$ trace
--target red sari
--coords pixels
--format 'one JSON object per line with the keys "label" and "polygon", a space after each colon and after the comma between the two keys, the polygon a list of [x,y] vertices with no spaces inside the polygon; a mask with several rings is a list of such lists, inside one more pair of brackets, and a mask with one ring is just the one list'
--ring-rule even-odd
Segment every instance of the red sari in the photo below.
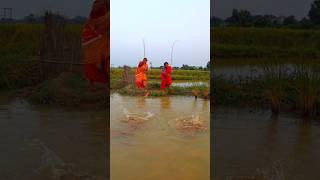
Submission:
{"label": "red sari", "polygon": [[171,66],[168,65],[163,71],[162,69],[161,78],[162,82],[161,85],[161,89],[169,88],[171,86],[172,82],[171,74],[172,70]]}
{"label": "red sari", "polygon": [[82,35],[82,44],[83,48],[85,65],[84,68],[85,77],[92,83],[96,82],[105,84],[108,83],[109,71],[109,57],[110,59],[109,49],[109,0],[95,0],[89,17],[84,27]]}

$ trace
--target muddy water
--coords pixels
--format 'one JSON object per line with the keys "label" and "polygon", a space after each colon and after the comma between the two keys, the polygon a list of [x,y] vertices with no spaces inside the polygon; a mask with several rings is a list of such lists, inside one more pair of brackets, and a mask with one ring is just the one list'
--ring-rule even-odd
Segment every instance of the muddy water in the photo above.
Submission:
{"label": "muddy water", "polygon": [[31,179],[35,180],[52,179],[71,179],[76,177],[78,179],[105,179],[107,171],[107,157],[105,152],[107,147],[106,134],[106,122],[107,114],[104,112],[93,112],[67,111],[62,109],[37,107],[32,106],[25,101],[20,99],[6,100],[0,97],[0,137],[1,141],[0,148],[0,179]]}
{"label": "muddy water", "polygon": [[[188,180],[209,180],[210,168],[209,131],[196,132],[190,133],[183,132],[176,129],[175,124],[176,119],[186,117],[191,117],[196,114],[204,121],[208,127],[209,123],[210,110],[209,106],[210,102],[201,99],[195,100],[191,97],[173,97],[149,98],[126,96],[121,96],[117,94],[112,94],[111,100],[111,179],[117,180],[138,179],[169,180],[175,180],[179,179]],[[145,122],[135,126],[130,126],[130,124],[123,122],[128,116],[132,116],[144,118]]]}
{"label": "muddy water", "polygon": [[320,120],[314,119],[307,123],[302,122],[306,122],[298,116],[290,114],[282,114],[277,118],[270,118],[271,114],[267,111],[255,111],[244,109],[216,109],[211,115],[212,121],[213,149],[212,148],[213,158],[213,178],[222,180],[232,176],[250,176],[261,173],[271,179],[280,180],[284,179],[299,180],[318,180],[320,177],[319,167],[320,167]]}

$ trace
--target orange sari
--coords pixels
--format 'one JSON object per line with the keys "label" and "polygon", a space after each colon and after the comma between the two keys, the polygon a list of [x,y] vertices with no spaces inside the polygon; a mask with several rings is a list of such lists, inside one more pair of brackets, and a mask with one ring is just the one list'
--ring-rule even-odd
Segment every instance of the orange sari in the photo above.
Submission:
{"label": "orange sari", "polygon": [[110,53],[109,52],[109,25],[110,27],[109,18],[109,14],[110,10],[109,5],[109,0],[95,0],[89,17],[84,27],[82,35],[82,43],[84,55],[84,59],[85,65],[84,69],[86,78],[92,82],[98,82],[106,84],[108,82],[109,72]]}
{"label": "orange sari", "polygon": [[145,63],[140,62],[139,65],[136,70],[135,76],[136,80],[136,84],[137,88],[146,88],[147,80],[147,76],[146,74],[148,70],[148,65],[149,64]]}

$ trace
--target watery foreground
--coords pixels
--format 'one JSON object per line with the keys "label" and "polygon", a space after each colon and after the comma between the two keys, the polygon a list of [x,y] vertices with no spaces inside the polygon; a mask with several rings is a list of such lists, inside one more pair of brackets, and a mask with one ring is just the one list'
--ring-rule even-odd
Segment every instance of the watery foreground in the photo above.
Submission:
{"label": "watery foreground", "polygon": [[148,98],[128,96],[124,96],[117,94],[112,94],[110,103],[111,121],[111,179],[123,180],[132,179],[177,180],[175,179],[194,180],[209,180],[210,174],[210,101],[191,97],[179,96]]}

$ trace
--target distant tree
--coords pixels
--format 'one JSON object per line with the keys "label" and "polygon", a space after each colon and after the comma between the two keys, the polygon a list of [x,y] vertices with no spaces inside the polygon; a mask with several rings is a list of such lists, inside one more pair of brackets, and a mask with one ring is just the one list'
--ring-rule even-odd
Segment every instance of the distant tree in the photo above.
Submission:
{"label": "distant tree", "polygon": [[210,22],[211,26],[217,27],[222,25],[223,21],[222,19],[214,16],[214,17],[211,18]]}
{"label": "distant tree", "polygon": [[302,28],[311,28],[313,24],[312,24],[311,20],[307,18],[303,18],[299,23]]}
{"label": "distant tree", "polygon": [[238,26],[247,27],[251,25],[252,25],[252,20],[251,13],[249,11],[245,10],[241,10],[233,9],[232,15],[231,17],[227,19],[227,21],[229,24]]}
{"label": "distant tree", "polygon": [[251,13],[249,11],[245,10],[240,10],[238,14],[239,21],[239,25],[241,26],[248,27],[246,26],[251,26],[252,24],[251,17]]}
{"label": "distant tree", "polygon": [[36,18],[34,14],[30,14],[28,15],[25,17],[24,17],[23,21],[30,23],[36,22]]}
{"label": "distant tree", "polygon": [[186,70],[196,70],[197,68],[198,67],[192,66],[188,66],[190,65],[183,64],[181,68],[181,69]]}
{"label": "distant tree", "polygon": [[290,25],[296,25],[298,22],[298,20],[296,20],[295,16],[289,16],[285,18],[283,22],[283,25],[287,26]]}
{"label": "distant tree", "polygon": [[265,18],[261,15],[255,15],[257,16],[253,16],[252,19],[253,25],[256,27],[265,27],[267,26],[267,22]]}
{"label": "distant tree", "polygon": [[84,24],[86,22],[87,18],[82,16],[75,16],[74,18],[70,19],[70,22],[76,24]]}
{"label": "distant tree", "polygon": [[309,17],[312,22],[317,25],[320,25],[320,0],[316,0],[312,3],[311,8],[309,12]]}
{"label": "distant tree", "polygon": [[274,16],[276,15],[266,14],[268,15],[264,15],[264,17],[267,22],[268,26],[274,26],[279,24],[279,22],[277,21],[279,21],[278,17]]}
{"label": "distant tree", "polygon": [[231,25],[236,25],[238,21],[238,10],[237,9],[233,9],[232,12],[232,16],[226,19],[226,22]]}

